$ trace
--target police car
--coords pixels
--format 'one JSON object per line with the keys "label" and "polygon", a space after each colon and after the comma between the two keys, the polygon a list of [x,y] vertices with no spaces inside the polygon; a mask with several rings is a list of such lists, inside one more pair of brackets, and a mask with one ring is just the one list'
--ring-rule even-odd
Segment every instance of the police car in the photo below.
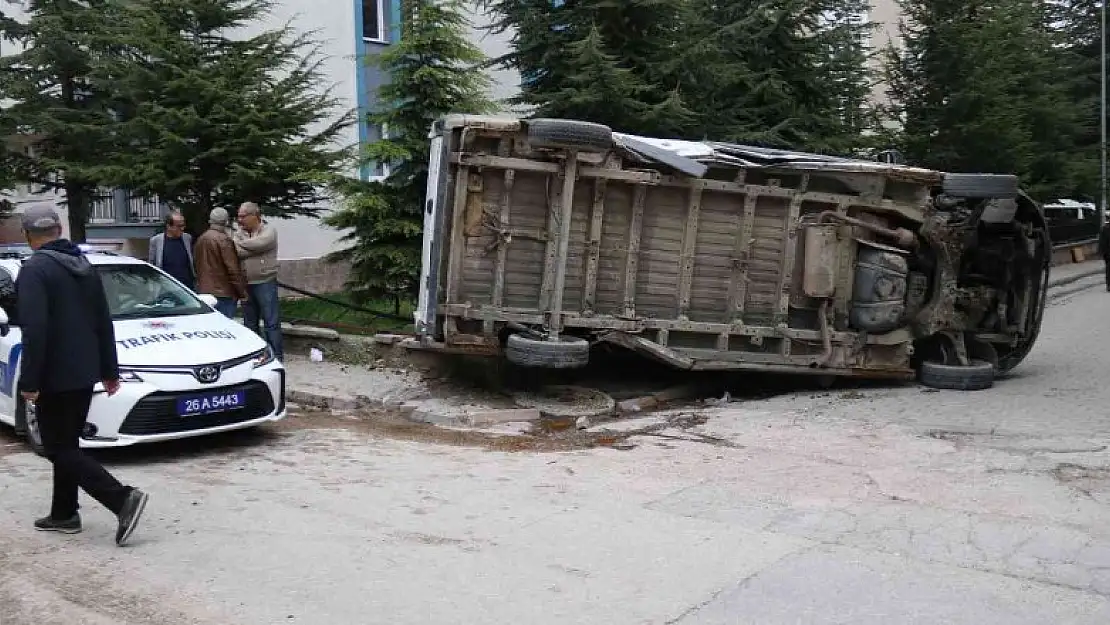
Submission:
{"label": "police car", "polygon": [[[169,275],[143,260],[82,246],[101,278],[114,322],[121,383],[119,391],[110,397],[97,384],[80,446],[88,448],[117,447],[185,438],[250,427],[285,418],[285,370],[262,338],[214,309],[215,299],[209,295],[197,295]],[[23,401],[18,392],[22,345],[13,284],[23,262],[32,252],[28,246],[0,246],[0,421],[23,433],[34,451],[43,453],[34,407]]]}

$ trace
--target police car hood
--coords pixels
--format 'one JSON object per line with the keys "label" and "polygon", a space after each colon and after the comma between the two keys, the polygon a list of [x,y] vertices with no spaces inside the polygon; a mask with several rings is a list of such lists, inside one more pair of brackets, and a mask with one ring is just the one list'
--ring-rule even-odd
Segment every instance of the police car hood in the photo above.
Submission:
{"label": "police car hood", "polygon": [[261,338],[241,324],[231,320],[216,312],[203,314],[147,319],[121,320],[114,322],[118,359],[121,367],[134,366],[194,365],[222,362],[249,355],[264,348],[266,344]]}

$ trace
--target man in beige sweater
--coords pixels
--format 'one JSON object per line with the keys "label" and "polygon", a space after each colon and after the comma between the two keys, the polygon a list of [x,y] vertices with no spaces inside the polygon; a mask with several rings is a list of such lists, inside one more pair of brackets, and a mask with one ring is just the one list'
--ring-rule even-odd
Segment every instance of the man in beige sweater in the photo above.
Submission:
{"label": "man in beige sweater", "polygon": [[[273,227],[263,221],[260,208],[255,202],[245,202],[238,209],[238,222],[241,227],[233,238],[247,283],[248,298],[243,307],[245,325],[265,339],[279,361],[283,360],[283,352],[277,279],[277,234]],[[260,319],[263,331],[259,331]]]}

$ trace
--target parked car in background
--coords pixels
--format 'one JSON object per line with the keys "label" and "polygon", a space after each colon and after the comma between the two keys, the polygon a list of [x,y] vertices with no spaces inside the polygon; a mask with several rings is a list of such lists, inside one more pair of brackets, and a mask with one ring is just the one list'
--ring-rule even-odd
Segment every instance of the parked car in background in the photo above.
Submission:
{"label": "parked car in background", "polygon": [[[142,260],[86,248],[87,256],[101,277],[113,318],[122,385],[117,393],[108,397],[98,383],[90,408],[87,425],[80,441],[82,448],[115,447],[205,435],[219,432],[252,427],[286,417],[285,369],[260,337],[215,310],[212,296],[197,295],[163,271]],[[0,340],[0,421],[24,433],[32,449],[43,452],[35,412],[17,393],[22,345],[13,284],[31,248],[24,246],[1,246],[0,251],[0,295]]]}
{"label": "parked car in background", "polygon": [[1088,242],[1098,238],[1100,226],[1100,218],[1096,204],[1064,199],[1044,204],[1043,208],[1052,242],[1056,245],[1068,243]]}
{"label": "parked car in background", "polygon": [[1017,367],[1036,342],[1043,318],[1052,247],[1044,214],[1011,175],[955,174],[892,163],[851,159],[709,141],[674,141],[619,133],[585,121],[453,115],[433,125],[424,230],[423,266],[415,329],[427,347],[503,357],[521,366],[562,369],[586,366],[594,343],[610,343],[684,370],[731,370],[880,378],[913,378],[937,388],[976,389],[990,387],[996,374]]}

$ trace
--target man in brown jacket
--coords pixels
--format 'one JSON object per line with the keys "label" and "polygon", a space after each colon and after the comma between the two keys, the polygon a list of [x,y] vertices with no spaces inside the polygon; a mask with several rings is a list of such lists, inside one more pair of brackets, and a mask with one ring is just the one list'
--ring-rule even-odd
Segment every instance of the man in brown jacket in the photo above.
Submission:
{"label": "man in brown jacket", "polygon": [[215,295],[217,302],[216,309],[229,318],[234,318],[238,302],[247,299],[246,282],[234,243],[229,234],[229,214],[224,208],[216,208],[211,211],[209,222],[211,227],[196,240],[194,252],[196,267],[198,293]]}

